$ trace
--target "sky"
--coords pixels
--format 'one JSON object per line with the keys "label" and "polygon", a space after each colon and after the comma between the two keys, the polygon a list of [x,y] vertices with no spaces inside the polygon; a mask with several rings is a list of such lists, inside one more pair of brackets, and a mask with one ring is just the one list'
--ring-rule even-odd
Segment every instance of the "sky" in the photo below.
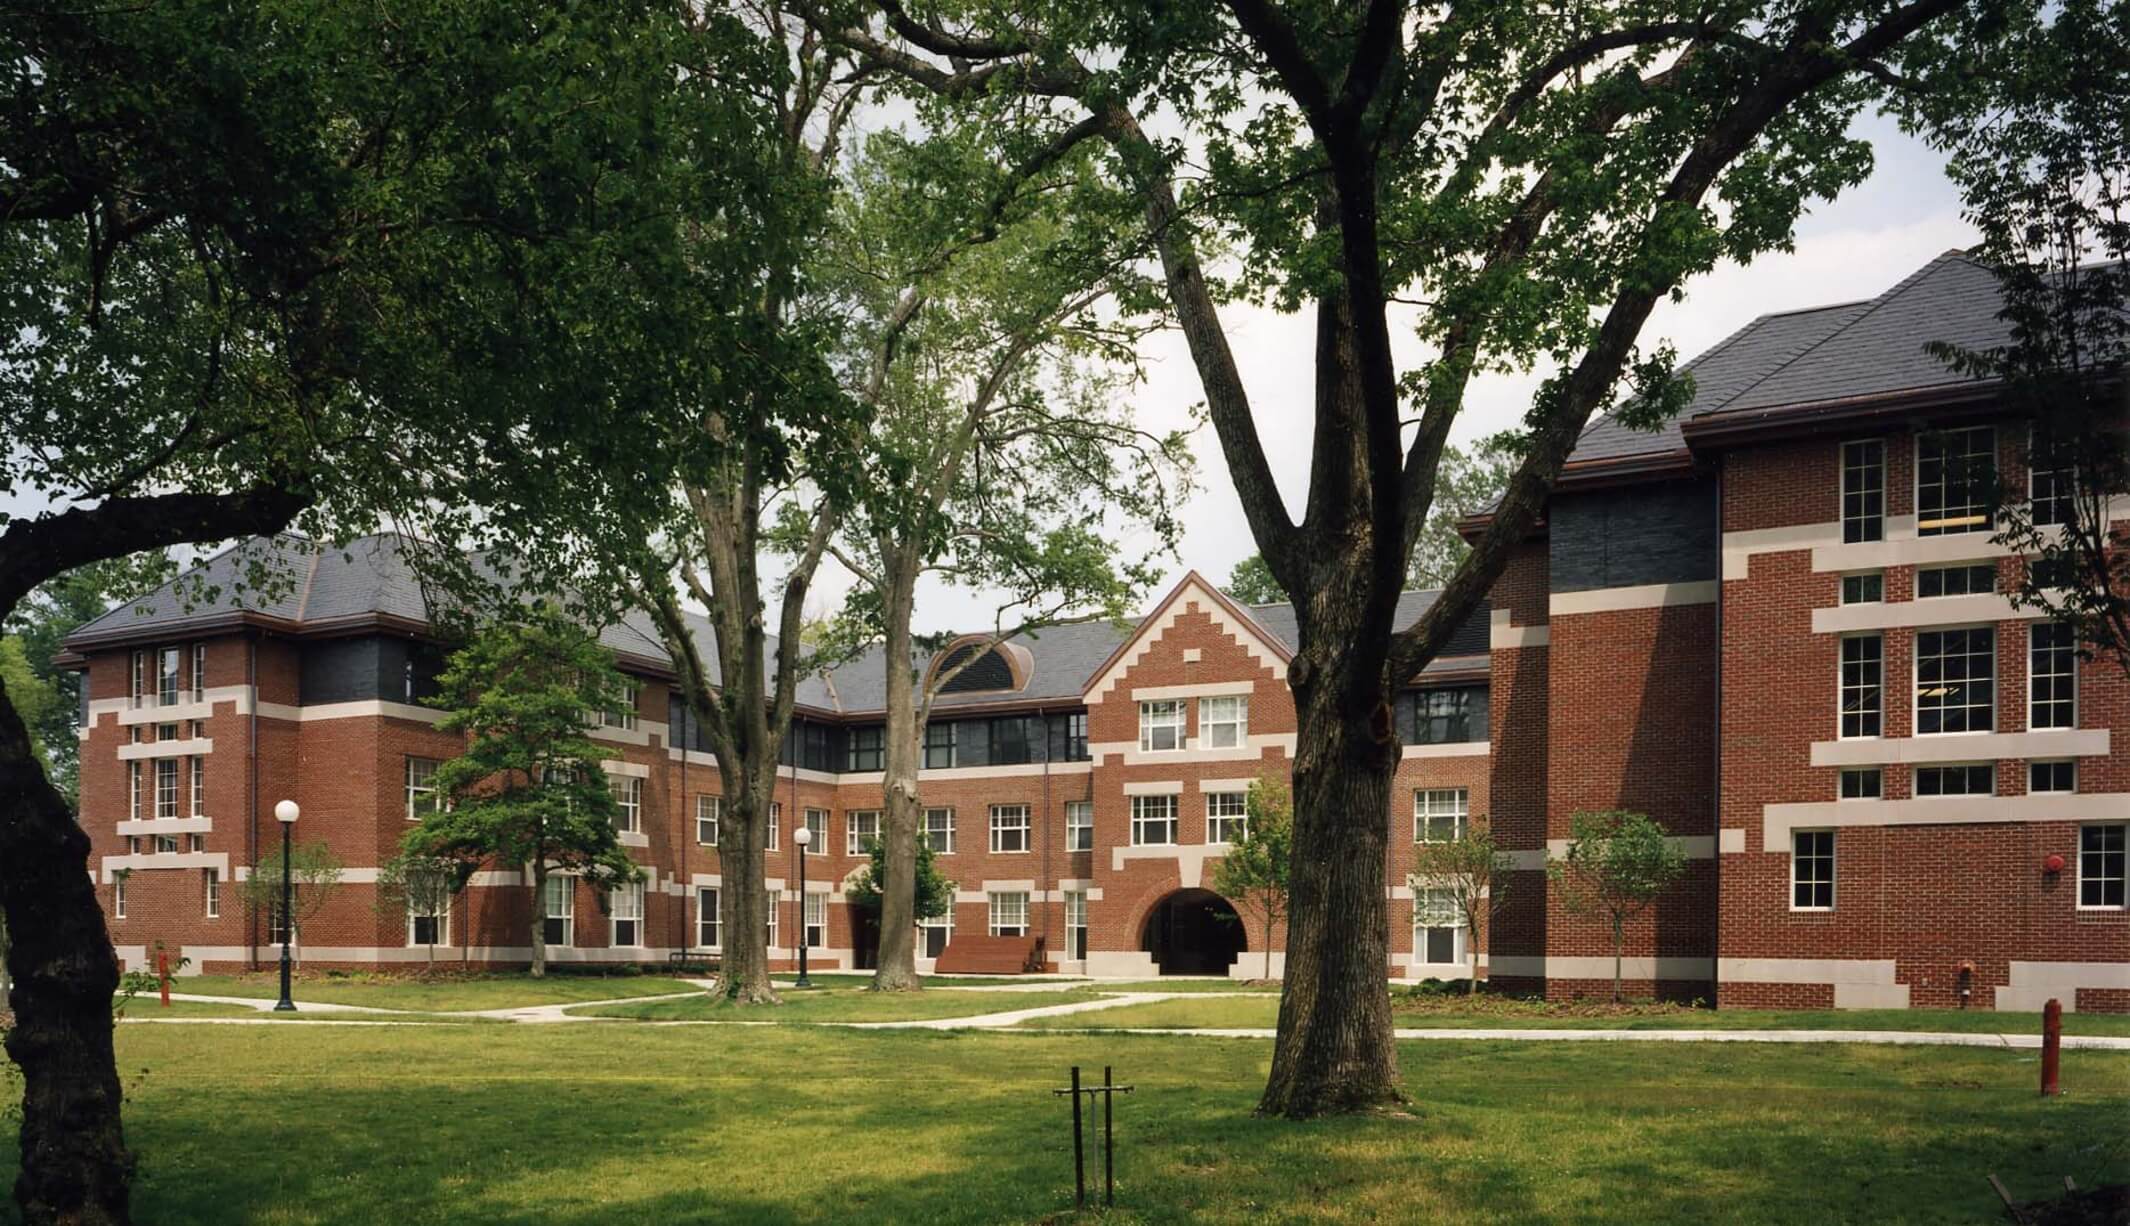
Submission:
{"label": "sky", "polygon": [[[1865,183],[1831,202],[1822,202],[1800,221],[1793,252],[1767,254],[1748,267],[1727,264],[1688,284],[1684,302],[1660,304],[1641,336],[1645,351],[1668,339],[1684,362],[1763,314],[1877,296],[1939,253],[1972,244],[1976,233],[1959,215],[1959,199],[1936,156],[1883,117],[1866,116],[1853,128],[1875,145],[1875,171]],[[1291,511],[1305,496],[1312,435],[1313,323],[1309,316],[1229,307],[1221,315],[1244,379],[1263,446]],[[1144,595],[1144,608],[1190,569],[1222,582],[1236,562],[1257,552],[1211,426],[1206,423],[1192,438],[1198,465],[1198,489],[1181,508],[1182,535],[1161,587]],[[1149,377],[1130,397],[1140,420],[1153,430],[1179,429],[1204,395],[1180,335],[1164,332],[1142,346]],[[1451,441],[1470,442],[1517,425],[1544,372],[1522,376],[1484,376],[1475,380]],[[919,632],[981,630],[994,624],[997,602],[978,592],[934,582],[919,590],[915,620]],[[825,613],[842,597],[848,575],[823,574],[813,608]]]}

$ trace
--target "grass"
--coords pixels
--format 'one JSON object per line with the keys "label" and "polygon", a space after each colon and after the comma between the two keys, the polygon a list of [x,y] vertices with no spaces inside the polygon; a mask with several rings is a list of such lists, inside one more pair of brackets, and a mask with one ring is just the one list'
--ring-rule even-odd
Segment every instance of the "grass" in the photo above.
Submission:
{"label": "grass", "polygon": [[801,990],[786,988],[778,993],[784,1003],[777,1007],[738,1006],[706,993],[680,999],[571,1009],[573,1015],[623,1018],[646,1021],[821,1022],[917,1020],[972,1016],[1098,999],[1084,990],[1018,993],[954,991],[937,987],[921,993],[879,994],[858,986],[846,985]]}
{"label": "grass", "polygon": [[1278,983],[1251,982],[1221,979],[1181,978],[1126,981],[1097,981],[1092,985],[1104,991],[1165,992],[1174,993],[1266,993],[1276,996],[1281,989]]}
{"label": "grass", "polygon": [[[469,1011],[597,1001],[701,990],[696,986],[670,977],[646,975],[551,974],[539,980],[522,973],[468,974],[438,974],[434,976],[332,975],[299,978],[291,991],[296,1003],[316,1002],[433,1012]],[[279,996],[278,973],[202,976],[172,979],[173,992],[273,1000]]]}
{"label": "grass", "polygon": [[[1137,1092],[1117,1103],[1118,1223],[1209,1221],[1336,1222],[1573,1220],[1592,1223],[2001,1222],[1983,1173],[1996,1172],[2019,1197],[2039,1197],[2070,1174],[2083,1186],[2123,1179],[2129,1166],[2130,1055],[2065,1052],[2065,1098],[2038,1099],[2033,1054],[1984,1049],[1683,1045],[1660,1053],[1613,1044],[1406,1043],[1400,1050],[1414,1114],[1284,1124],[1250,1117],[1266,1071],[1266,1045],[1159,1038],[645,1027],[618,1044],[612,1026],[365,1028],[124,1026],[118,1034],[120,1068],[128,1070],[127,1140],[141,1156],[133,1210],[138,1221],[326,1226],[367,1223],[844,1222],[986,1223],[1072,1220],[1068,1109],[1048,1094],[1072,1065],[1111,1065]],[[14,1180],[17,1149],[0,1144],[0,1187]]]}
{"label": "grass", "polygon": [[[1838,1011],[1678,1010],[1611,1016],[1595,1011],[1546,1010],[1540,1007],[1511,1010],[1498,1007],[1524,1003],[1485,998],[1465,1011],[1463,1001],[1432,1000],[1424,1011],[1394,1006],[1394,1023],[1401,1028],[1570,1029],[1703,1029],[1748,1030],[1791,1029],[1925,1031],[1976,1033],[2041,1033],[2039,1013],[1937,1010],[1844,1010]],[[1212,998],[1152,1002],[1081,1014],[1028,1020],[1019,1025],[1031,1028],[1271,1028],[1277,1023],[1277,999]],[[2063,1020],[2066,1034],[2130,1036],[2130,1015],[2066,1013]]]}

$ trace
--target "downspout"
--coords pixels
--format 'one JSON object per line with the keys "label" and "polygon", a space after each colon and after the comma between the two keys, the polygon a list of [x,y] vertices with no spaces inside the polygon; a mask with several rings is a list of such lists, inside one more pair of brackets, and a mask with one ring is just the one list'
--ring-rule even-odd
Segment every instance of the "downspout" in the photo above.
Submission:
{"label": "downspout", "polygon": [[1724,611],[1723,546],[1725,458],[1719,455],[1716,468],[1715,515],[1715,563],[1718,577],[1716,606],[1713,728],[1714,736],[1712,759],[1714,778],[1712,791],[1716,823],[1711,857],[1714,899],[1709,919],[1711,934],[1712,995],[1720,998],[1720,972],[1722,921],[1722,895],[1723,773],[1722,769],[1724,738],[1723,709],[1724,661]]}
{"label": "downspout", "polygon": [[[1041,810],[1043,816],[1041,828],[1044,832],[1042,843],[1042,879],[1051,894],[1055,894],[1054,904],[1063,908],[1063,896],[1053,875],[1049,834],[1052,829],[1048,824],[1051,816],[1050,740],[1051,716],[1047,711],[1043,716]],[[1051,914],[1046,905],[1041,910],[1043,928],[1041,934],[1046,954],[1051,950],[1049,921]]]}
{"label": "downspout", "polygon": [[[679,872],[682,889],[679,916],[681,923],[680,943],[677,947],[685,954],[692,946],[689,910],[694,891],[688,871],[688,848],[692,840],[692,833],[688,828],[691,822],[688,800],[687,754],[692,741],[688,734],[687,722],[689,711],[684,698],[680,708],[680,788],[681,814],[679,828]],[[668,739],[670,748],[671,730],[669,725]]]}
{"label": "downspout", "polygon": [[[247,636],[247,671],[246,682],[249,693],[247,772],[248,776],[246,818],[248,871],[255,871],[258,864],[257,848],[258,724],[260,702],[256,663],[257,635]],[[259,968],[257,955],[259,944],[258,907],[247,908],[249,929],[248,958],[251,969],[255,971]]]}

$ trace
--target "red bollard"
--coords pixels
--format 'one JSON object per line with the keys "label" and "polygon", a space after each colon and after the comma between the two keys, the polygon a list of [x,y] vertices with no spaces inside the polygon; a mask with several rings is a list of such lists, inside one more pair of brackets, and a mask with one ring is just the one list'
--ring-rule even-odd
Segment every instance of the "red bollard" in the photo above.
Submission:
{"label": "red bollard", "polygon": [[168,1008],[171,1003],[170,999],[168,961],[167,951],[158,949],[157,956],[161,1003],[162,1008]]}
{"label": "red bollard", "polygon": [[2060,1043],[2062,1030],[2062,1008],[2060,1000],[2052,998],[2046,1003],[2043,1013],[2043,1025],[2040,1092],[2042,1096],[2055,1096],[2059,1094]]}

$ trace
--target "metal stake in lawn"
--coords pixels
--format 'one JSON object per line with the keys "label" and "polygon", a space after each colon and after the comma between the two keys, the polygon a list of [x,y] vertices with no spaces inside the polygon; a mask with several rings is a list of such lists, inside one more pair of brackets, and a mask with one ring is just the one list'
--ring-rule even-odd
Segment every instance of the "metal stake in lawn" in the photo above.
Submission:
{"label": "metal stake in lawn", "polygon": [[1105,1066],[1103,1084],[1099,1087],[1081,1087],[1079,1066],[1072,1066],[1070,1088],[1052,1090],[1053,1095],[1070,1095],[1072,1099],[1076,1208],[1086,1208],[1081,1096],[1101,1095],[1104,1103],[1103,1137],[1104,1189],[1104,1205],[1114,1207],[1113,1154],[1113,1101],[1115,1094],[1133,1092],[1134,1087],[1113,1085],[1111,1066]]}

